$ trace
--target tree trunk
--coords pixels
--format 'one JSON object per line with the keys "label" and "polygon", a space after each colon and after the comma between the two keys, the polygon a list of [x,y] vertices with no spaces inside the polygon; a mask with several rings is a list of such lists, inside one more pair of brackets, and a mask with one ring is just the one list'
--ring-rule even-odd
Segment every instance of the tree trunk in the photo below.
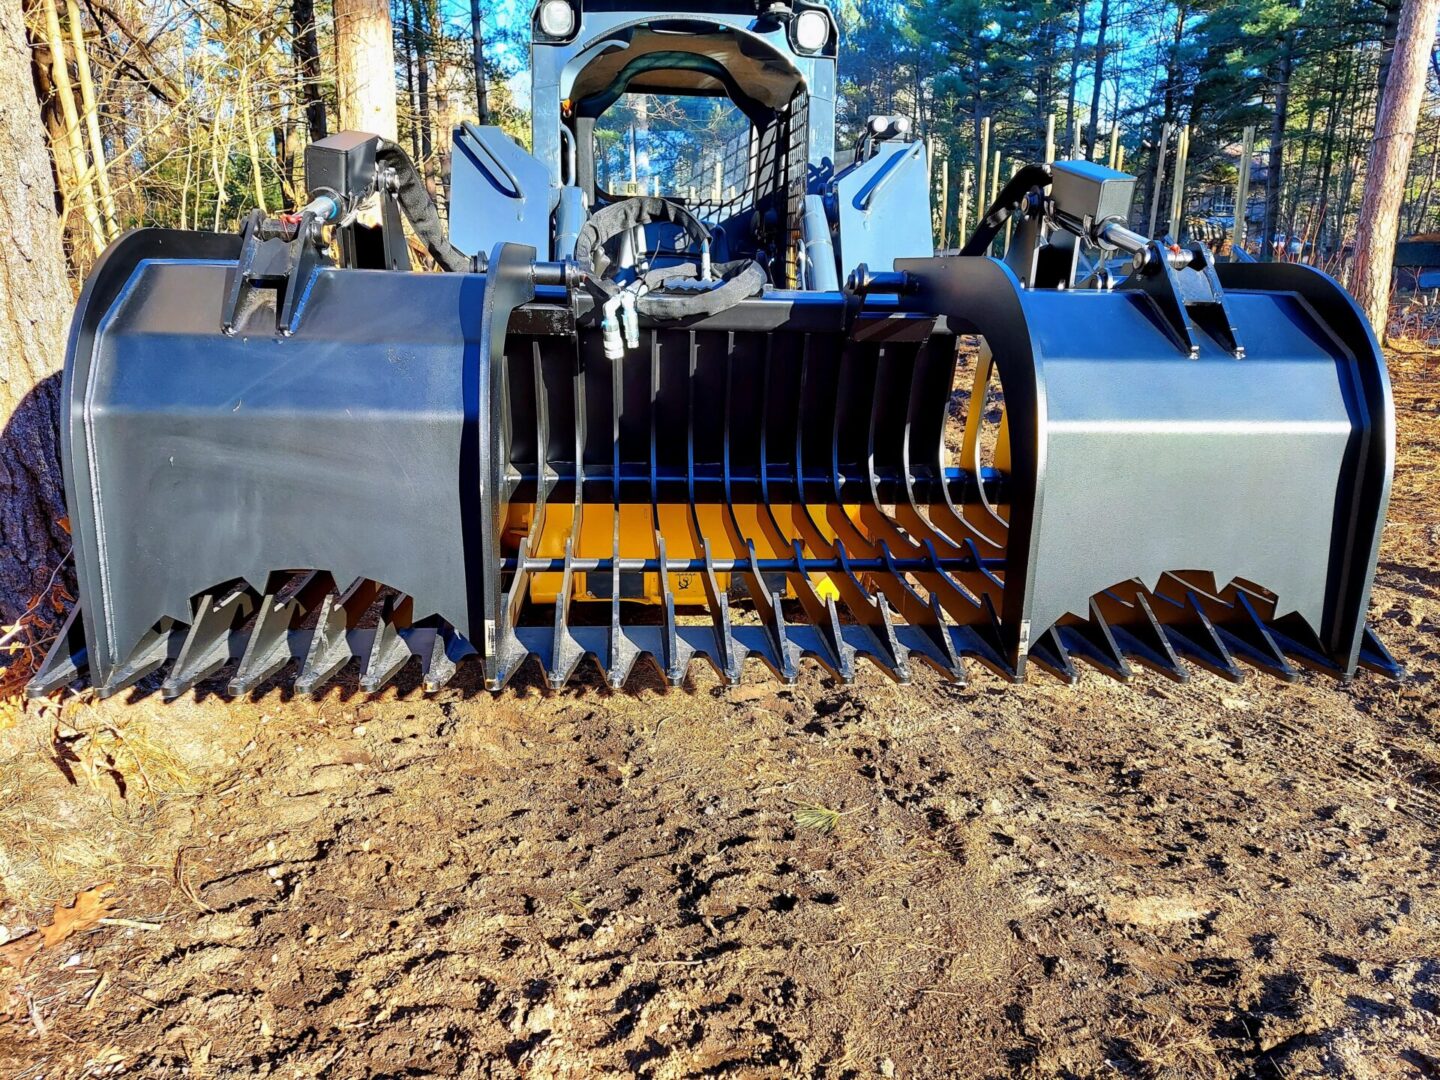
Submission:
{"label": "tree trunk", "polygon": [[[1086,0],[1080,0],[1078,7],[1077,22],[1071,60],[1071,69],[1067,99],[1065,139],[1069,140],[1075,130],[1075,106],[1085,30]],[[1066,155],[1056,154],[1062,158]]]}
{"label": "tree trunk", "polygon": [[432,154],[432,117],[430,83],[430,70],[431,34],[435,21],[422,0],[412,0],[411,11],[411,29],[414,43],[417,73],[418,110],[416,120],[420,134],[420,148],[418,165],[423,177],[428,171],[427,166]]}
{"label": "tree trunk", "polygon": [[1266,183],[1266,197],[1262,229],[1260,259],[1267,262],[1274,257],[1273,247],[1276,229],[1279,220],[1284,153],[1285,131],[1287,119],[1290,77],[1293,63],[1293,47],[1291,38],[1287,38],[1277,61],[1274,82],[1275,100],[1270,137]]}
{"label": "tree trunk", "polygon": [[415,74],[416,62],[416,37],[413,22],[408,4],[401,7],[401,37],[404,50],[405,77],[404,86],[410,119],[410,142],[412,159],[417,162],[421,161],[418,118],[419,114],[419,106],[416,94]]}
{"label": "tree trunk", "polygon": [[1357,232],[1352,291],[1379,335],[1384,336],[1398,221],[1426,78],[1429,54],[1435,40],[1437,16],[1440,12],[1440,0],[1404,0],[1385,89],[1379,104],[1374,137],[1371,144]]}
{"label": "tree trunk", "polygon": [[1322,260],[1329,254],[1328,217],[1333,160],[1341,102],[1348,100],[1351,79],[1354,69],[1353,50],[1346,49],[1343,75],[1332,87],[1323,146],[1321,170],[1319,182],[1319,202],[1316,213],[1317,227],[1316,251]]}
{"label": "tree trunk", "polygon": [[0,624],[18,621],[58,567],[69,547],[61,520],[65,512],[58,448],[59,376],[66,326],[73,303],[60,236],[53,178],[31,71],[31,54],[20,0],[0,0],[0,160],[6,161],[9,182],[0,187],[0,275],[0,463]]}
{"label": "tree trunk", "polygon": [[1285,232],[1291,236],[1296,235],[1296,222],[1305,183],[1314,131],[1314,126],[1318,108],[1318,98],[1312,95],[1307,106],[1307,123],[1305,133],[1301,140],[1301,156],[1297,167],[1294,171],[1294,179],[1291,185],[1285,213]]}
{"label": "tree trunk", "polygon": [[313,0],[293,0],[294,43],[293,47],[301,86],[309,135],[312,141],[325,138],[328,133],[325,104],[320,89],[321,63]]}
{"label": "tree trunk", "polygon": [[1094,84],[1092,89],[1086,155],[1087,159],[1094,160],[1096,147],[1098,142],[1098,124],[1103,85],[1106,56],[1106,38],[1109,21],[1109,0],[1102,0],[1097,27],[1097,37],[1094,76]]}
{"label": "tree trunk", "polygon": [[470,7],[472,28],[472,58],[477,96],[477,112],[478,120],[481,125],[490,124],[484,53],[484,44],[481,0],[471,0]]}
{"label": "tree trunk", "polygon": [[334,11],[341,128],[379,135],[394,142],[398,137],[397,102],[393,33],[388,0],[335,0]]}
{"label": "tree trunk", "polygon": [[1381,26],[1379,45],[1379,64],[1377,74],[1377,100],[1383,99],[1395,49],[1402,6],[1402,0],[1383,0],[1384,11]]}

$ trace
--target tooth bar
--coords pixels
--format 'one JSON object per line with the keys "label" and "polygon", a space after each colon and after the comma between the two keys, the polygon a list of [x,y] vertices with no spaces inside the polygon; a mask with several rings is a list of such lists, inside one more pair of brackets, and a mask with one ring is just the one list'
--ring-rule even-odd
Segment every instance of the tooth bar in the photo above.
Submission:
{"label": "tooth bar", "polygon": [[[191,625],[163,624],[151,630],[98,693],[103,698],[120,693],[169,664],[160,690],[166,701],[182,695],[237,662],[224,688],[230,696],[243,696],[276,679],[293,660],[296,693],[320,695],[353,659],[358,660],[360,692],[379,693],[418,657],[423,691],[444,689],[476,650],[446,625],[414,625],[410,598],[381,595],[378,585],[363,580],[338,594],[323,575],[310,575],[261,597],[243,588],[207,593],[198,600]],[[619,618],[624,605],[610,602],[611,626],[570,626],[567,605],[555,604],[552,625],[510,626],[501,676],[486,685],[498,691],[531,656],[538,660],[548,686],[560,690],[589,660],[613,689],[625,686],[639,658],[646,657],[671,686],[685,681],[694,660],[708,661],[725,685],[740,683],[747,658],[756,657],[777,678],[793,683],[802,662],[813,662],[847,685],[854,681],[863,658],[896,682],[909,682],[917,659],[955,681],[965,681],[962,659],[976,661],[1014,681],[984,624],[958,626],[941,620],[939,603],[930,604],[931,623],[901,622],[883,592],[867,593],[842,550],[838,562],[848,570],[847,583],[871,602],[851,620],[794,621],[795,611],[782,614],[778,594],[753,597],[761,624],[733,624],[727,614],[708,625],[677,624],[672,593],[657,625],[634,625]],[[1036,637],[1028,655],[1066,684],[1077,682],[1085,665],[1122,682],[1134,678],[1133,663],[1179,682],[1190,679],[1192,665],[1238,683],[1249,667],[1291,682],[1298,677],[1296,665],[1339,677],[1342,671],[1305,627],[1270,623],[1243,589],[1229,601],[1176,578],[1152,593],[1131,582],[1093,598],[1088,619],[1069,617]],[[76,606],[26,690],[39,698],[86,679],[88,670],[82,611]],[[1396,680],[1405,672],[1369,629],[1360,656],[1361,666]],[[834,600],[820,606],[813,597],[799,609],[834,616]],[[761,583],[753,560],[746,578]]]}

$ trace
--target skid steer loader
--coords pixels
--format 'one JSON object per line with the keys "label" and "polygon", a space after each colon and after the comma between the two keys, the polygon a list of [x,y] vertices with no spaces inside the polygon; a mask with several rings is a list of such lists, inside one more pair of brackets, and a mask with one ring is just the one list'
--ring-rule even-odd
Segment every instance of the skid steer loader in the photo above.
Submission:
{"label": "skid steer loader", "polygon": [[[561,688],[588,659],[617,688],[643,657],[676,685],[700,657],[733,684],[753,657],[788,682],[809,658],[848,682],[869,662],[903,682],[923,663],[961,680],[968,659],[1017,681],[1033,663],[1069,682],[1085,664],[1122,680],[1144,667],[1181,682],[1198,668],[1238,681],[1249,667],[1293,680],[1302,665],[1348,680],[1360,667],[1400,673],[1365,621],[1393,466],[1394,417],[1384,360],[1362,312],[1330,277],[1304,266],[1215,262],[1204,246],[1142,237],[1128,228],[1135,178],[1082,160],[1028,167],[1014,177],[957,255],[935,255],[926,151],[903,118],[873,117],[851,149],[835,147],[837,25],[814,0],[703,0],[675,13],[632,0],[542,0],[532,13],[533,147],[528,152],[497,128],[463,124],[451,150],[446,224],[402,150],[379,137],[344,132],[307,148],[305,207],[274,219],[255,212],[237,236],[147,228],[119,238],[93,270],[78,305],[64,371],[62,440],[80,603],[30,686],[39,695],[85,679],[106,697],[149,677],[170,698],[220,674],[236,696],[292,673],[297,693],[319,693],[354,660],[361,689],[376,692],[415,661],[425,690],[442,688],[465,663],[496,691],[534,656],[548,686]],[[705,150],[699,179],[675,191],[604,165],[596,126],[615,103],[635,94],[728,101],[744,118],[742,138]],[[962,434],[947,435],[958,380],[971,384]],[[403,217],[442,272],[412,268]],[[378,227],[356,214],[378,199]]]}

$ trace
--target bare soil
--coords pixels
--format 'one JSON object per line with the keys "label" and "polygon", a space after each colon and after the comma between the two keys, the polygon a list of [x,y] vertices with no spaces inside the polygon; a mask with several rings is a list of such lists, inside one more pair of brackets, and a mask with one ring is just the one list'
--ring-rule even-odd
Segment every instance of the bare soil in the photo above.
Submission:
{"label": "bare soil", "polygon": [[1440,1076],[1440,403],[1435,356],[1398,352],[1393,359],[1402,453],[1373,610],[1380,634],[1411,672],[1401,685],[1364,675],[1348,688],[1310,675],[1291,686],[1255,675],[1239,686],[1200,673],[1185,687],[1146,675],[1125,687],[1092,672],[1070,690],[1041,675],[1015,688],[976,667],[966,688],[924,673],[904,689],[871,672],[849,689],[810,671],[793,690],[765,682],[725,692],[706,671],[680,692],[642,681],[614,694],[597,677],[554,695],[533,671],[497,698],[470,684],[427,698],[411,683],[369,700],[340,685],[318,704],[273,693],[236,705],[209,696],[28,710],[0,735],[0,940],[51,919],[52,907],[103,881],[115,884],[113,918],[41,951],[21,972],[0,963],[0,1076],[569,1077]]}

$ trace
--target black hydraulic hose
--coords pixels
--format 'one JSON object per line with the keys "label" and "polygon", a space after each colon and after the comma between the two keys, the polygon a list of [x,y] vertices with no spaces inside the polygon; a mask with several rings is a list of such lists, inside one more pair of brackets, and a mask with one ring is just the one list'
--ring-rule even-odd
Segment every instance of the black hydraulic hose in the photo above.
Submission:
{"label": "black hydraulic hose", "polygon": [[402,211],[429,252],[443,269],[450,272],[471,272],[475,261],[449,243],[444,225],[416,168],[402,148],[394,142],[381,138],[376,153],[377,163],[394,170],[397,184],[397,198]]}
{"label": "black hydraulic hose", "polygon": [[1013,213],[1020,208],[1031,189],[1048,187],[1051,182],[1051,173],[1045,165],[1030,165],[1021,169],[1003,188],[960,251],[961,256],[984,255]]}

